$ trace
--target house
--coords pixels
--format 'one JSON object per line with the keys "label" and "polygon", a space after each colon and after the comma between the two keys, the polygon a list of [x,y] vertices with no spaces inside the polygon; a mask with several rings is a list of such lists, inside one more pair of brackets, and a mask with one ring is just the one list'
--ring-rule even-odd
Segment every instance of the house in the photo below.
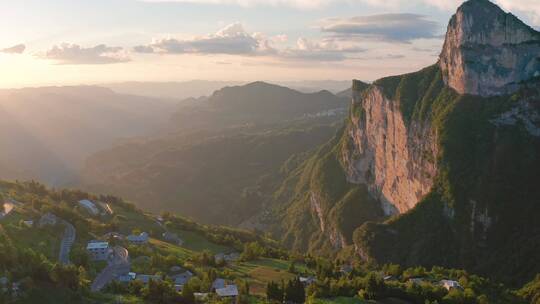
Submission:
{"label": "house", "polygon": [[181,293],[183,290],[183,286],[185,285],[176,285],[175,283],[174,287],[176,292],[177,292]]}
{"label": "house", "polygon": [[216,289],[216,293],[218,297],[223,298],[231,298],[235,299],[239,294],[238,289],[236,285],[227,285],[226,287],[218,289]]}
{"label": "house", "polygon": [[41,217],[39,221],[39,227],[43,227],[49,225],[53,226],[57,224],[58,219],[55,215],[49,212],[48,212]]}
{"label": "house", "polygon": [[133,244],[140,245],[145,244],[148,242],[149,238],[148,233],[144,232],[140,233],[142,234],[136,235],[129,235],[127,238],[128,241]]}
{"label": "house", "polygon": [[299,277],[300,282],[306,287],[314,283],[315,283],[316,279],[314,277],[310,276],[308,277]]}
{"label": "house", "polygon": [[145,284],[148,284],[150,280],[155,281],[161,281],[162,279],[160,275],[148,275],[140,274],[136,276],[136,280],[138,280]]}
{"label": "house", "polygon": [[232,262],[236,261],[240,258],[240,254],[235,252],[228,254],[223,253],[219,253],[214,256],[215,261],[218,262],[224,262],[222,261],[228,262]]}
{"label": "house", "polygon": [[117,281],[121,283],[128,283],[136,279],[136,273],[132,272],[129,272],[129,273],[121,275],[116,278]]}
{"label": "house", "polygon": [[86,199],[84,200],[80,200],[78,203],[92,215],[95,216],[99,214],[99,211],[95,204],[91,201]]}
{"label": "house", "polygon": [[31,226],[32,228],[34,223],[33,220],[26,220],[22,222],[24,223],[23,224],[26,226],[31,228]]}
{"label": "house", "polygon": [[173,279],[176,286],[177,285],[185,285],[194,275],[193,273],[188,270],[183,273],[171,276],[171,279]]}
{"label": "house", "polygon": [[163,239],[168,242],[171,243],[176,244],[180,246],[183,244],[183,240],[180,239],[177,234],[169,232],[164,232],[162,235]]}
{"label": "house", "polygon": [[92,260],[98,261],[102,261],[107,260],[112,252],[112,251],[109,246],[109,242],[92,241],[87,244],[87,248],[86,248]]}
{"label": "house", "polygon": [[452,280],[441,280],[440,283],[443,287],[449,291],[453,289],[463,289],[459,282]]}
{"label": "house", "polygon": [[226,282],[225,280],[221,278],[217,278],[212,284],[212,291],[216,291],[214,290],[225,288],[226,284]]}

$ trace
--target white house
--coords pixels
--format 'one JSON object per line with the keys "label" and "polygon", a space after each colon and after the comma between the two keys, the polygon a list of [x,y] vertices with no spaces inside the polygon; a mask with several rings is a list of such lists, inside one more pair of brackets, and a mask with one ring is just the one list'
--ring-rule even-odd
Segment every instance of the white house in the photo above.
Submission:
{"label": "white house", "polygon": [[440,283],[443,287],[449,291],[452,289],[462,289],[462,287],[459,283],[459,282],[452,280],[441,280]]}
{"label": "white house", "polygon": [[57,217],[53,214],[49,212],[49,213],[44,214],[40,219],[39,222],[39,227],[43,227],[48,225],[52,225],[52,226],[56,225],[57,221]]}
{"label": "white house", "polygon": [[107,242],[89,242],[87,245],[87,250],[93,260],[99,261],[106,260],[108,259],[111,253],[111,249],[109,247],[109,243]]}
{"label": "white house", "polygon": [[95,204],[92,201],[88,200],[84,199],[86,200],[79,200],[81,201],[77,202],[91,214],[95,216],[99,214],[99,211]]}
{"label": "white house", "polygon": [[238,289],[236,285],[229,285],[225,287],[224,288],[216,289],[216,293],[219,297],[224,298],[236,298],[239,294]]}
{"label": "white house", "polygon": [[176,233],[166,232],[165,231],[162,235],[163,239],[168,242],[171,243],[176,244],[180,246],[183,244],[183,240],[180,239]]}
{"label": "white house", "polygon": [[148,275],[140,274],[136,276],[136,280],[138,280],[145,284],[148,284],[150,280],[155,281],[161,281],[162,279],[160,275]]}
{"label": "white house", "polygon": [[136,279],[136,273],[132,272],[129,272],[129,273],[121,275],[116,278],[117,281],[123,283],[128,283]]}
{"label": "white house", "polygon": [[192,272],[188,271],[186,271],[183,273],[171,276],[171,279],[173,279],[176,286],[177,285],[184,285],[194,276]]}
{"label": "white house", "polygon": [[216,278],[212,284],[212,290],[215,290],[225,288],[226,284],[226,282],[225,280],[221,278]]}
{"label": "white house", "polygon": [[136,235],[129,235],[127,238],[127,239],[130,243],[139,245],[147,243],[149,238],[148,233],[144,232],[140,233],[142,234]]}
{"label": "white house", "polygon": [[223,261],[228,262],[232,262],[236,261],[240,258],[240,254],[235,252],[228,254],[223,253],[219,253],[214,256],[215,261],[217,262],[221,262]]}

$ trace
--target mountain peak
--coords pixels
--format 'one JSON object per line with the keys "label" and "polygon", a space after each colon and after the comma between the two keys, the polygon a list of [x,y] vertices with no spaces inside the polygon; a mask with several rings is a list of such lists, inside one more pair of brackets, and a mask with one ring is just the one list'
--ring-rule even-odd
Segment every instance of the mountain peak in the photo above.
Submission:
{"label": "mountain peak", "polygon": [[540,33],[524,23],[511,13],[507,13],[498,6],[487,0],[470,0],[461,5],[450,21],[443,50],[440,56],[440,64],[446,84],[460,93],[487,96],[506,94],[511,93],[519,87],[519,83],[526,81],[540,74],[540,61],[538,57],[540,53]]}

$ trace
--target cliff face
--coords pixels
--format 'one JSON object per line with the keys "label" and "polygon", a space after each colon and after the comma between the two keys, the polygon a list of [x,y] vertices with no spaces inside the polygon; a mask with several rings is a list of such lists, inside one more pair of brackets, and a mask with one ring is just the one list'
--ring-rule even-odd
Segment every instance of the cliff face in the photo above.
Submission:
{"label": "cliff face", "polygon": [[[513,16],[486,0],[471,0],[464,3],[450,22],[445,44],[439,62],[418,72],[380,79],[366,88],[353,82],[353,102],[349,118],[342,132],[322,149],[300,171],[295,194],[288,209],[287,240],[293,240],[293,244],[303,243],[311,252],[325,245],[335,250],[351,244],[350,230],[354,230],[352,241],[358,255],[366,260],[380,264],[397,263],[406,266],[444,266],[477,272],[511,283],[523,283],[540,271],[536,256],[540,245],[540,221],[536,218],[540,211],[540,169],[540,90],[539,65],[540,45],[539,34]],[[385,221],[372,206],[384,210],[384,215],[396,215]]]}
{"label": "cliff face", "polygon": [[452,18],[449,24],[443,49],[440,58],[440,66],[444,76],[445,83],[459,93],[486,96],[490,96],[511,93],[515,92],[519,87],[519,83],[540,75],[540,33],[525,24],[513,15],[505,12],[487,0],[472,0],[463,4]]}
{"label": "cliff face", "polygon": [[372,197],[379,200],[386,215],[406,212],[415,206],[430,190],[437,172],[437,166],[435,162],[437,155],[436,135],[427,122],[413,121],[407,126],[400,108],[400,101],[387,98],[380,87],[374,85],[363,94],[353,94],[353,107],[360,108],[358,116],[352,114],[348,135],[352,144],[348,149],[344,149],[342,156],[349,182],[359,184],[366,184]]}

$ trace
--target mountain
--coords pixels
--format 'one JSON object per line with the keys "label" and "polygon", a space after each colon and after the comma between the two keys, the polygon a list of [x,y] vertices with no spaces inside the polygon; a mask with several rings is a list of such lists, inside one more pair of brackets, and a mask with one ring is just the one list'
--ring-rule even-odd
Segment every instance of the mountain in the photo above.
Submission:
{"label": "mountain", "polygon": [[537,255],[540,244],[540,224],[536,215],[540,210],[540,191],[537,184],[540,179],[540,98],[539,33],[487,0],[472,0],[464,3],[450,21],[443,50],[438,63],[415,73],[380,79],[368,87],[353,84],[353,102],[346,126],[339,134],[290,175],[276,195],[277,215],[283,220],[275,230],[290,247],[315,252],[332,252],[351,248],[366,261],[382,264],[389,263],[463,268],[500,279],[511,284],[520,284],[533,278],[540,270]]}
{"label": "mountain", "polygon": [[199,103],[183,107],[173,115],[173,120],[181,130],[197,128],[211,129],[250,124],[271,124],[317,116],[338,117],[346,112],[348,105],[348,99],[334,95],[328,91],[322,91],[314,93],[302,93],[292,89],[263,82],[256,82],[241,86],[226,87],[216,91],[211,96]]}
{"label": "mountain", "polygon": [[0,90],[0,143],[2,150],[0,157],[1,178],[37,179],[55,185],[66,183],[76,176],[86,157],[127,137],[148,135],[166,125],[169,113],[177,106],[173,103],[156,99],[117,94],[106,88],[78,86],[80,87],[51,87],[8,90]]}
{"label": "mountain", "polygon": [[83,187],[94,191],[118,194],[136,202],[138,206],[154,211],[167,210],[182,213],[203,222],[239,225],[263,213],[284,172],[300,163],[305,154],[332,138],[343,120],[349,104],[345,98],[338,97],[326,91],[306,94],[288,88],[259,82],[243,86],[227,87],[217,91],[208,98],[188,106],[181,106],[171,119],[178,130],[174,132],[165,132],[144,139],[127,142],[96,153],[88,158],[83,174]]}
{"label": "mountain", "polygon": [[[144,96],[159,98],[183,100],[189,98],[196,98],[210,95],[215,91],[228,86],[239,86],[247,84],[247,82],[237,81],[217,81],[193,80],[192,81],[176,82],[131,82],[109,83],[100,85],[121,94]],[[350,81],[323,80],[319,81],[275,81],[271,82],[305,93],[311,93],[326,90],[335,93],[342,91],[350,85]]]}

